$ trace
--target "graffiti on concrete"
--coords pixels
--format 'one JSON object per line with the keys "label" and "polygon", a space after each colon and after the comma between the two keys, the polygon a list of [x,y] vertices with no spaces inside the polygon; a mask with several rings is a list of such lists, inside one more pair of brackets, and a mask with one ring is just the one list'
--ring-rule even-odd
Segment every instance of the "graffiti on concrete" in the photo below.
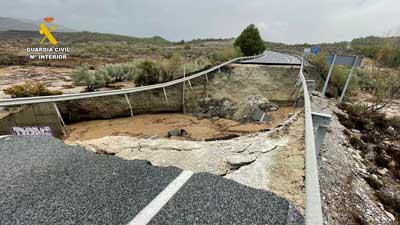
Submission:
{"label": "graffiti on concrete", "polygon": [[48,136],[52,136],[51,128],[47,126],[43,127],[13,127],[12,130],[12,134],[20,136],[24,135],[33,136],[37,136],[41,135]]}

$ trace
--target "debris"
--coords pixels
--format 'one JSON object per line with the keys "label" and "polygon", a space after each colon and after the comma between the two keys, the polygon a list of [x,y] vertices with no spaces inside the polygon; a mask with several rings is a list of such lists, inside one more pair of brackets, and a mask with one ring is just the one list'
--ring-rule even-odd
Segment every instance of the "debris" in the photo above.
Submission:
{"label": "debris", "polygon": [[179,137],[188,135],[187,131],[183,129],[176,129],[169,131],[167,135],[168,138],[175,136],[179,136]]}
{"label": "debris", "polygon": [[272,117],[271,116],[266,114],[265,111],[263,111],[258,107],[257,106],[253,113],[251,117],[253,120],[262,122],[271,121],[272,119]]}
{"label": "debris", "polygon": [[240,154],[242,155],[234,155],[226,157],[226,161],[230,166],[233,170],[239,169],[241,167],[245,165],[249,165],[250,164],[256,160],[256,157],[253,155],[246,155]]}

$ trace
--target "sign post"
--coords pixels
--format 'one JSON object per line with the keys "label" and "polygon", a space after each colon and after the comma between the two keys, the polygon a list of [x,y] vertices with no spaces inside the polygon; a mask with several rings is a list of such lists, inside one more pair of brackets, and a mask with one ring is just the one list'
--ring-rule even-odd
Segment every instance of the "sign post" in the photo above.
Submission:
{"label": "sign post", "polygon": [[320,96],[325,97],[325,93],[327,89],[328,84],[330,80],[334,66],[336,62],[336,59],[337,55],[335,54],[333,58],[333,60],[329,70],[329,72],[326,79],[322,92],[322,95]]}
{"label": "sign post", "polygon": [[340,102],[342,102],[344,98],[344,96],[350,82],[353,72],[356,67],[361,65],[362,57],[356,56],[348,56],[338,55],[334,54],[336,55],[329,55],[326,63],[331,64],[331,65],[327,78],[324,85],[322,93],[322,97],[324,97],[326,92],[327,87],[331,77],[333,69],[335,65],[340,65],[345,66],[352,67],[351,71],[348,77],[343,91],[340,100]]}
{"label": "sign post", "polygon": [[354,71],[357,65],[358,60],[358,56],[356,56],[354,60],[354,62],[351,70],[349,74],[343,90],[341,96],[339,103],[342,103],[344,99],[345,95],[346,92],[352,77]]}

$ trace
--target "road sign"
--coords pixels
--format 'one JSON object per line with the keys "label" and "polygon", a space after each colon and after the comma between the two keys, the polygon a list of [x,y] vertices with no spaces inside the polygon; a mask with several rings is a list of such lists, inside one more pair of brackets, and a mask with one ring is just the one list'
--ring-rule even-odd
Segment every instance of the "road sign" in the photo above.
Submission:
{"label": "road sign", "polygon": [[[357,56],[350,56],[336,55],[336,61],[335,59],[334,65],[351,66],[355,65],[356,67],[360,66],[362,59],[362,57],[358,57],[357,61],[355,63]],[[334,55],[329,55],[327,58],[327,63],[331,65],[334,60]]]}
{"label": "road sign", "polygon": [[314,46],[311,48],[311,52],[313,55],[317,55],[320,51],[320,46]]}

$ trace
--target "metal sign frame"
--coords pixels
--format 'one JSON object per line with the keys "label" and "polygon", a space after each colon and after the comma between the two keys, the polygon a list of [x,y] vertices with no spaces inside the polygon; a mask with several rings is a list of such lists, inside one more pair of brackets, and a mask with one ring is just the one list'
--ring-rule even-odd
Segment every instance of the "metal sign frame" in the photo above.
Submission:
{"label": "metal sign frame", "polygon": [[325,97],[325,94],[330,80],[332,75],[333,70],[335,65],[350,66],[352,67],[350,72],[348,76],[344,87],[341,95],[339,103],[342,103],[344,100],[346,91],[347,91],[349,85],[354,71],[356,67],[360,66],[363,58],[358,56],[347,56],[339,55],[333,54],[335,55],[329,55],[327,59],[327,63],[331,65],[322,91],[322,97]]}

